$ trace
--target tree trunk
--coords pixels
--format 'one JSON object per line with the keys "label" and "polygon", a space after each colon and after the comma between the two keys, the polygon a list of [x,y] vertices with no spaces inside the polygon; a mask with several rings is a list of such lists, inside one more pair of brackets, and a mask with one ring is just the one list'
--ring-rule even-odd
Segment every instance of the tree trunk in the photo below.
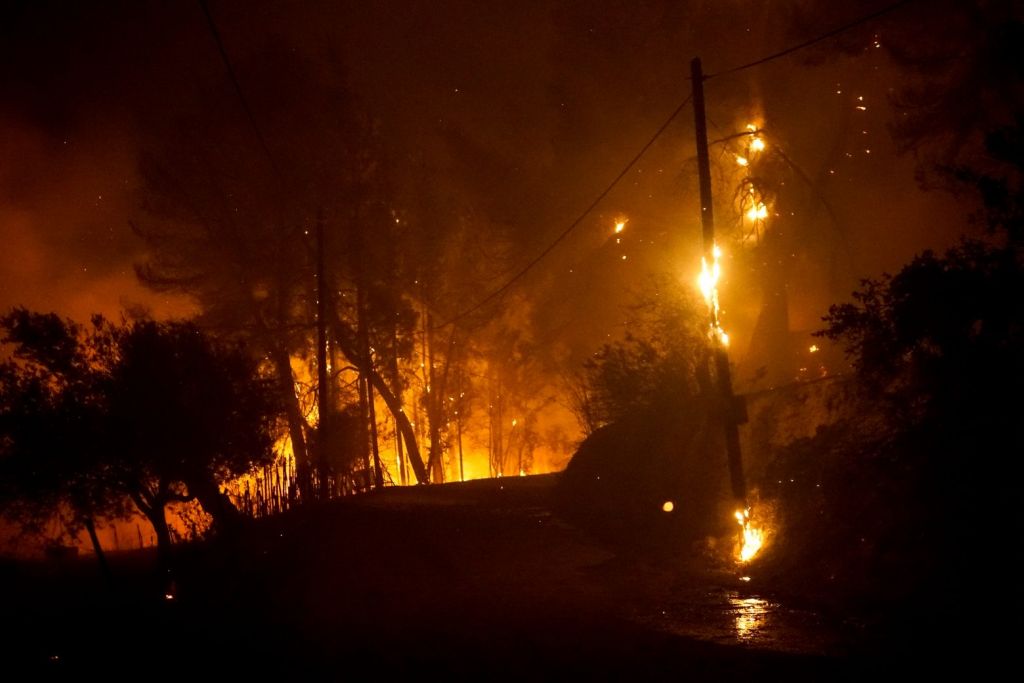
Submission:
{"label": "tree trunk", "polygon": [[424,318],[424,339],[426,367],[427,397],[427,414],[430,443],[427,467],[433,482],[442,484],[444,480],[443,457],[441,439],[441,425],[443,409],[444,387],[439,385],[436,373],[434,338],[432,330],[432,316],[428,310]]}
{"label": "tree trunk", "polygon": [[165,515],[166,492],[162,491],[156,494],[149,492],[144,493],[133,490],[129,495],[140,511],[150,522],[154,530],[157,542],[157,549],[158,565],[161,572],[171,573],[171,539]]}
{"label": "tree trunk", "polygon": [[103,577],[105,582],[109,585],[113,583],[113,577],[108,563],[97,534],[94,523],[91,517],[87,517],[82,521],[87,531]]}
{"label": "tree trunk", "polygon": [[[394,392],[400,404],[402,397],[402,391],[401,378],[398,360],[397,350],[398,344],[397,325],[393,325],[391,330],[392,346],[394,350],[390,359],[390,371]],[[408,484],[408,476],[403,448],[403,440],[396,423],[395,437],[396,449],[400,481],[403,486]]]}
{"label": "tree trunk", "polygon": [[213,518],[213,526],[219,534],[226,534],[234,532],[244,522],[244,517],[227,495],[221,491],[216,482],[205,478],[197,478],[187,481],[188,493],[196,498],[205,511]]}
{"label": "tree trunk", "polygon": [[414,430],[399,401],[378,372],[372,370],[367,374],[371,384],[381,397],[396,420],[396,424],[404,439],[410,464],[418,483],[428,483],[429,479],[416,440]]}
{"label": "tree trunk", "polygon": [[417,443],[414,430],[407,416],[404,412],[400,401],[377,370],[358,353],[357,348],[356,336],[349,326],[341,320],[335,311],[331,311],[334,339],[342,353],[360,372],[364,372],[373,387],[381,397],[394,417],[397,425],[405,441],[410,464],[419,483],[428,483],[429,479]]}
{"label": "tree trunk", "polygon": [[166,519],[164,504],[160,504],[153,511],[149,519],[154,528],[157,542],[157,552],[161,568],[169,570],[171,566],[171,555],[172,543]]}
{"label": "tree trunk", "polygon": [[328,455],[329,434],[331,409],[329,377],[327,362],[328,349],[326,312],[331,298],[326,282],[325,267],[325,235],[322,209],[318,215],[316,231],[317,239],[316,270],[317,314],[316,318],[317,334],[316,358],[317,364],[317,395],[318,417],[316,449],[317,467],[319,482],[319,497],[324,500],[330,498]]}
{"label": "tree trunk", "polygon": [[[375,488],[383,488],[383,479],[377,440],[376,421],[373,390],[366,378],[366,373],[365,369],[361,372],[363,381],[362,386],[364,393],[360,395],[363,423],[367,426],[370,449],[372,456],[372,470]],[[366,296],[364,286],[361,281],[357,286],[357,331],[360,348],[360,356],[366,360],[364,368],[374,368],[372,354],[370,350],[368,325],[366,319]]]}
{"label": "tree trunk", "polygon": [[311,493],[310,488],[311,482],[308,452],[304,431],[305,423],[295,392],[294,382],[288,352],[282,347],[275,346],[272,353],[279,389],[284,399],[291,443],[296,465],[297,486],[302,496],[308,500]]}

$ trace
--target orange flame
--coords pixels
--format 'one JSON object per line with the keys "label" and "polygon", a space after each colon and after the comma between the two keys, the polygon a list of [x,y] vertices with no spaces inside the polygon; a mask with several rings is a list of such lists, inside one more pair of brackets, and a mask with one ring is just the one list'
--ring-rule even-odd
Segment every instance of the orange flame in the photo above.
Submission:
{"label": "orange flame", "polygon": [[756,527],[751,524],[751,516],[749,507],[742,510],[738,510],[734,513],[738,523],[741,527],[743,532],[743,536],[738,558],[740,562],[745,563],[754,558],[761,549],[764,542],[764,538],[762,530]]}

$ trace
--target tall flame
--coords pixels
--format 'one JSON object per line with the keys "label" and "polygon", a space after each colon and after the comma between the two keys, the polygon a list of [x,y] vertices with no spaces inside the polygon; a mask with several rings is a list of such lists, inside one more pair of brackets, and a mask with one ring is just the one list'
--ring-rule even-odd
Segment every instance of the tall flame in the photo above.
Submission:
{"label": "tall flame", "polygon": [[722,272],[720,260],[722,255],[722,250],[715,244],[712,249],[713,261],[709,267],[706,258],[702,258],[702,271],[698,278],[698,285],[710,312],[709,336],[723,346],[729,346],[729,337],[722,328],[719,321],[720,311],[718,292],[718,283]]}
{"label": "tall flame", "polygon": [[764,539],[762,530],[752,525],[751,521],[750,508],[735,511],[735,516],[743,532],[743,537],[739,554],[739,561],[744,563],[753,559],[763,546]]}

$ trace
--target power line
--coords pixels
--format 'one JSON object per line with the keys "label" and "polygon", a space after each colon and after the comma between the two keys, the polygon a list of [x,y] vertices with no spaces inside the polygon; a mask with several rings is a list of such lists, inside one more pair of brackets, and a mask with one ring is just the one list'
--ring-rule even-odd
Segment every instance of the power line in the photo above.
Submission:
{"label": "power line", "polygon": [[748,63],[734,67],[715,73],[705,75],[705,80],[728,74],[739,72],[774,60],[788,55],[825,40],[887,14],[915,1],[916,0],[901,0],[818,36]]}
{"label": "power line", "polygon": [[432,328],[436,330],[458,322],[474,313],[503,294],[530,271],[578,227],[581,223],[617,185],[665,131],[692,99],[692,92],[677,107],[640,150],[611,182],[581,213],[569,226],[565,229],[541,252],[503,284],[472,306],[442,323]]}
{"label": "power line", "polygon": [[236,93],[243,110],[274,173],[280,176],[277,165],[240,85],[215,22],[209,10],[206,0],[198,0],[198,4],[202,10],[212,37],[215,42],[231,83]]}

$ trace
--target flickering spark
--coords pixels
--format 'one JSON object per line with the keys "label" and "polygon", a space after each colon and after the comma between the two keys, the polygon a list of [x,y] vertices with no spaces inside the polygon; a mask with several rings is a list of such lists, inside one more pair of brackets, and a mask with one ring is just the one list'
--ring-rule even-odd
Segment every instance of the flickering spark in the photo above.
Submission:
{"label": "flickering spark", "polygon": [[818,346],[816,344],[812,344],[809,348],[809,352],[812,353],[816,353],[820,350]]}
{"label": "flickering spark", "polygon": [[745,167],[749,165],[749,160],[742,156],[738,155],[737,154],[736,159],[737,164],[742,167]]}
{"label": "flickering spark", "polygon": [[762,138],[758,137],[754,137],[750,144],[750,150],[757,152],[761,152],[765,150],[766,144]]}
{"label": "flickering spark", "polygon": [[625,226],[628,221],[629,220],[625,218],[617,219],[614,228],[615,235],[623,232]]}
{"label": "flickering spark", "polygon": [[674,510],[674,502],[669,500],[664,502],[661,508],[663,512],[669,513]]}

